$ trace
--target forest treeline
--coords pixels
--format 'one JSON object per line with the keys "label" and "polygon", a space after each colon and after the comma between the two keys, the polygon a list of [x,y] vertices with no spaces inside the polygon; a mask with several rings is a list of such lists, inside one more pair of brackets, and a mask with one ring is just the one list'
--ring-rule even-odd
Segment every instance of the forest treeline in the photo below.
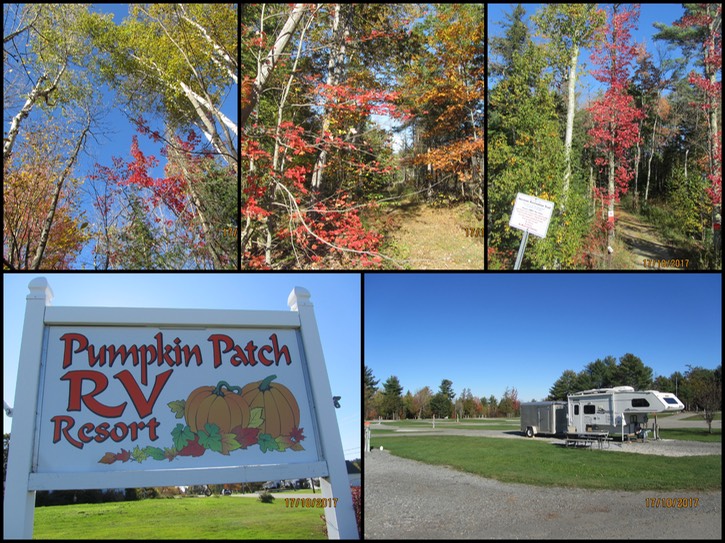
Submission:
{"label": "forest treeline", "polygon": [[516,388],[507,388],[499,400],[493,394],[488,397],[475,397],[469,388],[465,388],[457,396],[453,390],[453,382],[443,378],[436,394],[428,385],[412,393],[408,390],[405,395],[402,394],[403,388],[397,376],[390,376],[379,388],[380,379],[375,379],[372,369],[365,366],[364,373],[364,409],[365,419],[412,419],[443,418],[510,417],[519,416],[520,404]]}
{"label": "forest treeline", "polygon": [[[612,266],[612,258],[624,247],[617,238],[617,207],[622,203],[656,223],[667,223],[673,237],[683,240],[697,256],[697,266],[709,268],[721,268],[721,241],[719,233],[721,206],[721,6],[716,4],[683,4],[681,17],[671,25],[656,24],[652,43],[636,42],[632,34],[638,27],[640,5],[552,4],[542,6],[526,21],[526,11],[519,3],[498,22],[502,33],[489,39],[488,205],[487,222],[489,267],[511,269],[522,233],[507,226],[517,192],[522,192],[556,203],[546,238],[530,241],[523,267],[543,269],[580,268],[604,268]],[[585,101],[576,91],[585,62],[598,86],[595,95]],[[582,58],[582,50],[592,51],[590,58]],[[643,4],[641,10],[653,10],[657,7]]]}
{"label": "forest treeline", "polygon": [[429,199],[444,196],[474,202],[483,210],[484,76],[484,5],[443,4],[241,4],[242,96],[241,110],[242,206],[241,243],[243,268],[272,269],[303,268],[367,268],[392,266],[385,245],[386,205],[407,192]]}

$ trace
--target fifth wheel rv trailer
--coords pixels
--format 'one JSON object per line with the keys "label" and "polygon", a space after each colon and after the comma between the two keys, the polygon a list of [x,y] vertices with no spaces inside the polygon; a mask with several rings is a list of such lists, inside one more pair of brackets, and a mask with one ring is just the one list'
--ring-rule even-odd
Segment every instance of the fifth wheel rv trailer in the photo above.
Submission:
{"label": "fifth wheel rv trailer", "polygon": [[587,390],[568,395],[568,403],[554,401],[521,403],[521,432],[530,437],[539,434],[551,434],[605,432],[612,434],[634,434],[638,426],[645,427],[650,413],[675,412],[683,410],[684,406],[674,394],[655,391],[636,391],[631,386]]}
{"label": "fifth wheel rv trailer", "polygon": [[674,394],[650,390],[646,391],[635,391],[631,386],[619,386],[619,387],[581,391],[568,396],[568,431],[574,433],[597,432],[608,432],[612,434],[634,434],[637,430],[637,426],[644,427],[648,420],[648,413],[675,412],[682,411],[685,407]]}

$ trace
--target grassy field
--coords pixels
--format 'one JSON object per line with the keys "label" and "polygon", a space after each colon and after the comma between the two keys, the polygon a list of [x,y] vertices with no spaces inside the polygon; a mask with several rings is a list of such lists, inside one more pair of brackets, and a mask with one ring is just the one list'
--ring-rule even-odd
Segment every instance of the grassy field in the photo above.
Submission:
{"label": "grassy field", "polygon": [[283,495],[279,495],[273,504],[262,504],[256,498],[230,497],[160,499],[97,504],[85,504],[35,508],[34,539],[277,539],[326,539],[322,531],[323,523],[319,516],[325,512],[321,509],[286,507]]}
{"label": "grassy field", "polygon": [[[690,421],[701,421],[705,424],[705,420],[702,414],[694,414],[690,416],[683,419],[681,420]],[[722,413],[717,411],[714,415],[713,420],[722,420]]]}
{"label": "grassy field", "polygon": [[372,448],[383,446],[393,454],[431,464],[449,466],[458,470],[501,481],[536,485],[601,489],[644,490],[713,490],[721,488],[721,455],[690,457],[665,457],[649,455],[627,454],[585,449],[569,449],[546,442],[497,438],[450,436],[373,437]]}
{"label": "grassy field", "polygon": [[[520,424],[518,419],[463,419],[459,422],[449,419],[435,420],[435,430],[444,429],[469,429],[492,430],[520,430]],[[432,419],[426,419],[422,420],[414,420],[382,421],[389,428],[381,429],[376,429],[374,421],[371,427],[372,432],[380,432],[389,431],[390,427],[401,428],[399,429],[433,430]]]}
{"label": "grassy field", "polygon": [[713,427],[712,434],[708,433],[707,428],[703,429],[699,428],[668,428],[664,429],[660,429],[659,434],[662,439],[684,440],[706,442],[722,442],[722,430],[714,428]]}

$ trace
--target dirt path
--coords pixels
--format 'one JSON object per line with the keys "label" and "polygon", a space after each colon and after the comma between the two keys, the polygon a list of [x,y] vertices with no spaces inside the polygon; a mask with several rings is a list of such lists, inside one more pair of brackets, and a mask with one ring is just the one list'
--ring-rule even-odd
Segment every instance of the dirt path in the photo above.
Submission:
{"label": "dirt path", "polygon": [[399,212],[399,227],[393,236],[395,244],[400,250],[403,262],[412,269],[483,269],[484,249],[483,222],[476,220],[469,204],[462,204],[449,207],[440,207],[434,208],[426,204],[410,206]]}
{"label": "dirt path", "polygon": [[665,269],[688,269],[690,257],[686,251],[671,245],[661,239],[654,227],[645,223],[638,217],[619,207],[617,211],[618,218],[617,227],[617,234],[627,247],[631,253],[633,264],[636,269],[646,269],[650,270]]}

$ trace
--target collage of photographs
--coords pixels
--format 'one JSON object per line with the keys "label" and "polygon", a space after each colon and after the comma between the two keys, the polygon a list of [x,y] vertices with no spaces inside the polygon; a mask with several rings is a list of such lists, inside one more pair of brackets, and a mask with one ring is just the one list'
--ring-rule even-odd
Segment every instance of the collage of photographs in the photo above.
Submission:
{"label": "collage of photographs", "polygon": [[57,4],[4,4],[3,163],[4,539],[722,539],[722,4],[450,3],[255,3]]}

